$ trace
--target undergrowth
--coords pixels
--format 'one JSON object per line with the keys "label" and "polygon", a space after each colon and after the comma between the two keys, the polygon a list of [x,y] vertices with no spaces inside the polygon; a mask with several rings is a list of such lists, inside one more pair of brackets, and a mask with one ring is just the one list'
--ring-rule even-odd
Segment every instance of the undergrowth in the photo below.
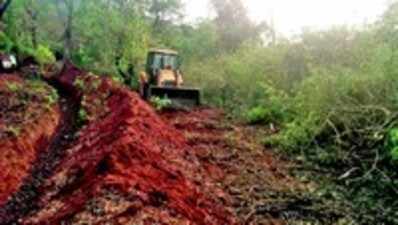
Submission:
{"label": "undergrowth", "polygon": [[219,56],[199,62],[191,62],[196,66],[190,66],[187,73],[196,85],[204,87],[205,102],[225,109],[234,118],[246,120],[250,124],[273,125],[278,132],[271,136],[264,137],[264,143],[297,162],[298,167],[292,171],[299,178],[317,183],[317,187],[310,193],[316,199],[320,199],[319,205],[328,206],[339,212],[339,218],[333,222],[346,221],[342,224],[398,224],[398,195],[397,182],[398,174],[396,169],[398,156],[397,138],[398,120],[398,86],[395,44],[397,39],[391,40],[392,36],[383,36],[386,30],[391,31],[391,25],[387,19],[376,25],[360,31],[345,27],[335,28],[328,31],[303,33],[299,42],[282,42],[266,47],[260,47],[255,43],[248,43],[231,54]]}
{"label": "undergrowth", "polygon": [[1,104],[0,111],[0,137],[7,137],[11,136],[15,137],[20,135],[25,124],[34,123],[40,114],[46,113],[53,108],[58,101],[59,97],[57,91],[42,81],[38,80],[26,80],[25,82],[7,81],[2,85],[0,85],[0,100]]}

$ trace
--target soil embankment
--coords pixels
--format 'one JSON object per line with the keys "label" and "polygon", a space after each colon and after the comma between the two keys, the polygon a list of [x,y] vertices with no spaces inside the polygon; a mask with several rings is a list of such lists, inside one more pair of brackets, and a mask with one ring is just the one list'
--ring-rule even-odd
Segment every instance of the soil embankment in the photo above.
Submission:
{"label": "soil embankment", "polygon": [[43,83],[29,84],[24,81],[16,75],[0,75],[0,172],[0,207],[4,206],[12,194],[14,194],[22,185],[24,180],[28,178],[31,171],[40,154],[44,151],[51,141],[60,122],[60,110],[57,104],[48,101],[47,96],[53,89]]}
{"label": "soil embankment", "polygon": [[[32,172],[39,173],[48,167],[52,168],[51,172],[44,174],[44,178],[35,183],[35,173],[30,182],[35,184],[34,206],[19,210],[20,214],[10,213],[0,213],[2,224],[13,222],[21,224],[74,224],[78,223],[99,224],[109,223],[118,224],[129,224],[133,223],[144,224],[236,224],[234,217],[224,205],[226,195],[218,188],[213,180],[208,176],[182,134],[160,118],[148,104],[142,101],[138,95],[110,81],[79,70],[70,65],[59,78],[62,88],[74,92],[73,99],[79,101],[79,120],[84,126],[78,133],[76,139],[66,149],[62,156],[35,161],[34,166],[39,169]],[[17,201],[21,205],[28,205],[28,198]],[[50,146],[50,152],[60,150]],[[13,212],[9,207],[4,212]]]}

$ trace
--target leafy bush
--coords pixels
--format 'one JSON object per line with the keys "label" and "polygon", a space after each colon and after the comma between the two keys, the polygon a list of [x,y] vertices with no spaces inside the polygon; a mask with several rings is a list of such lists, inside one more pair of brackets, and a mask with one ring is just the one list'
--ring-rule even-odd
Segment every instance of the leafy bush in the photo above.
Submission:
{"label": "leafy bush", "polygon": [[77,78],[74,82],[74,86],[78,88],[80,91],[81,89],[81,91],[86,89],[86,85],[84,80],[82,79],[79,78],[81,77],[77,77]]}
{"label": "leafy bush", "polygon": [[[361,71],[338,67],[323,69],[312,68],[310,75],[297,85],[289,101],[289,115],[283,120],[281,132],[267,139],[266,144],[273,145],[286,152],[292,153],[310,170],[328,168],[328,172],[333,179],[325,181],[331,186],[335,186],[344,194],[335,200],[344,202],[349,205],[352,211],[348,216],[355,219],[359,224],[374,223],[393,224],[395,205],[387,199],[398,197],[398,193],[389,188],[395,184],[394,177],[398,176],[390,162],[396,160],[398,155],[397,145],[398,133],[394,128],[398,122],[396,98],[396,79],[381,71],[377,70],[378,64],[372,69]],[[386,154],[386,140],[388,140],[388,154]],[[385,213],[379,214],[383,208]],[[390,191],[379,192],[381,189]]]}
{"label": "leafy bush", "polygon": [[80,108],[78,112],[78,116],[77,121],[78,126],[82,127],[83,126],[88,122],[88,116],[87,112],[84,108]]}
{"label": "leafy bush", "polygon": [[156,97],[151,97],[150,101],[157,111],[162,111],[162,110],[171,106],[172,102],[169,98],[165,97],[163,98],[155,96]]}
{"label": "leafy bush", "polygon": [[6,86],[8,90],[12,92],[16,92],[20,90],[22,87],[22,85],[16,82],[6,82]]}
{"label": "leafy bush", "polygon": [[397,163],[398,161],[398,129],[396,128],[392,128],[389,133],[387,149],[389,150],[389,155],[394,162],[395,163]]}
{"label": "leafy bush", "polygon": [[59,98],[58,92],[54,89],[53,88],[47,96],[46,96],[48,104],[51,105],[56,104],[54,103],[58,102]]}
{"label": "leafy bush", "polygon": [[272,118],[271,114],[269,110],[261,106],[257,106],[248,111],[246,115],[246,120],[251,124],[257,124],[266,123]]}
{"label": "leafy bush", "polygon": [[283,90],[278,90],[270,85],[263,84],[258,89],[263,92],[262,96],[261,101],[257,101],[257,106],[253,107],[254,108],[249,109],[245,115],[247,121],[252,124],[264,123],[262,124],[273,123],[278,125],[289,119],[290,114],[289,109],[290,100],[287,94]]}
{"label": "leafy bush", "polygon": [[49,65],[55,63],[56,60],[54,55],[51,50],[47,47],[40,45],[39,45],[35,52],[35,58],[40,65]]}
{"label": "leafy bush", "polygon": [[0,51],[9,52],[10,52],[14,45],[13,41],[3,32],[0,32]]}
{"label": "leafy bush", "polygon": [[18,58],[23,59],[25,59],[29,57],[35,57],[35,49],[32,48],[21,44],[19,44],[17,45],[18,51]]}
{"label": "leafy bush", "polygon": [[343,217],[354,224],[398,224],[396,219],[398,193],[394,187],[397,183],[396,160],[398,160],[398,147],[390,141],[394,135],[393,127],[398,127],[398,116],[397,71],[392,60],[394,53],[386,43],[380,43],[375,30],[357,31],[336,28],[325,32],[309,32],[302,36],[302,41],[297,43],[280,43],[273,46],[259,47],[252,43],[247,44],[231,54],[188,63],[187,81],[204,88],[204,96],[206,102],[223,108],[235,116],[244,116],[249,123],[276,123],[280,128],[280,132],[270,137],[266,137],[264,142],[295,158],[309,174],[320,185],[314,194],[330,201],[337,202]]}
{"label": "leafy bush", "polygon": [[282,81],[284,78],[282,68],[283,60],[285,53],[285,47],[282,45],[266,48],[262,48],[256,43],[249,42],[232,54],[228,55],[218,55],[199,61],[195,59],[186,63],[183,69],[187,85],[198,86],[203,88],[205,103],[224,108],[232,114],[239,117],[246,114],[248,110],[262,104],[267,99],[264,85],[269,83],[273,84],[272,88],[276,90],[281,87]]}
{"label": "leafy bush", "polygon": [[[220,55],[200,61],[194,60],[186,65],[187,81],[204,88],[205,102],[223,108],[234,116],[242,117],[252,124],[263,124],[272,123],[278,125],[281,131],[275,135],[265,138],[265,144],[275,146],[283,153],[287,153],[297,159],[310,171],[324,171],[321,176],[311,175],[331,192],[342,192],[340,195],[331,194],[327,196],[345,206],[343,211],[347,211],[347,218],[351,218],[360,224],[393,224],[395,211],[397,211],[396,202],[388,200],[397,198],[397,192],[391,188],[397,175],[393,166],[398,158],[398,149],[395,144],[385,144],[386,140],[393,135],[392,129],[398,126],[398,116],[397,71],[394,61],[394,48],[385,43],[380,42],[377,31],[371,29],[359,31],[344,27],[322,32],[307,32],[302,35],[300,42],[280,42],[273,46],[261,47],[253,43],[247,43],[236,51],[228,55]],[[381,189],[389,191],[378,192]]]}

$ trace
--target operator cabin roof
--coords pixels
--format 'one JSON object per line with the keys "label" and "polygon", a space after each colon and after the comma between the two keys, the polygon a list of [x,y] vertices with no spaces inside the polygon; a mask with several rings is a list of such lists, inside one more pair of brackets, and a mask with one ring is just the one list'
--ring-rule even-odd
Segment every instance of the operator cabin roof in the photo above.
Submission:
{"label": "operator cabin roof", "polygon": [[154,53],[166,54],[171,55],[178,55],[178,52],[170,49],[166,49],[152,48],[154,49],[150,49],[149,52]]}

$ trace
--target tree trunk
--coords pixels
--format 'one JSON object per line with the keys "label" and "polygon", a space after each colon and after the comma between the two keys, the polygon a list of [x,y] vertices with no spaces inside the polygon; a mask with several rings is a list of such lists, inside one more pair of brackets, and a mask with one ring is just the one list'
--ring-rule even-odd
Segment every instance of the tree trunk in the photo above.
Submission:
{"label": "tree trunk", "polygon": [[159,13],[157,13],[153,24],[153,29],[155,32],[159,29],[158,28],[160,21],[160,17]]}
{"label": "tree trunk", "polygon": [[29,8],[25,9],[27,10],[27,14],[29,15],[30,19],[31,20],[29,26],[30,24],[30,29],[32,45],[35,48],[37,48],[38,43],[37,38],[37,11],[35,9],[27,7]]}
{"label": "tree trunk", "polygon": [[67,12],[67,16],[66,20],[64,36],[64,54],[66,59],[70,59],[73,46],[72,40],[73,34],[72,32],[73,20],[74,4],[74,0],[64,0]]}
{"label": "tree trunk", "polygon": [[6,0],[6,2],[0,5],[0,20],[2,19],[6,11],[10,5],[12,1],[13,0]]}

